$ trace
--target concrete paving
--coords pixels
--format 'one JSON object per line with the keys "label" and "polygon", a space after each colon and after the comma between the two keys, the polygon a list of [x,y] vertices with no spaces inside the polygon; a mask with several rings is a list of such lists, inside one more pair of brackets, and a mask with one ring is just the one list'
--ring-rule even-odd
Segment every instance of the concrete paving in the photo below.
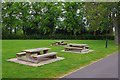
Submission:
{"label": "concrete paving", "polygon": [[68,75],[63,77],[64,78],[118,78],[118,54],[114,54],[110,56],[101,60],[86,67],[79,70]]}
{"label": "concrete paving", "polygon": [[47,60],[41,61],[37,64],[38,63],[26,62],[28,61],[19,60],[16,58],[8,59],[7,61],[13,62],[25,65],[32,66],[36,66],[34,67],[40,66],[51,63],[61,60],[65,59],[62,57],[58,57],[56,58]]}

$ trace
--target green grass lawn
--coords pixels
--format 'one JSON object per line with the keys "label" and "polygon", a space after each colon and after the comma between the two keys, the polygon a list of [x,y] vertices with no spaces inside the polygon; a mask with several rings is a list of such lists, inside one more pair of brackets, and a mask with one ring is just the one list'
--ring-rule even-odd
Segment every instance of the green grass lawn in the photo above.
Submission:
{"label": "green grass lawn", "polygon": [[[90,49],[94,50],[94,51],[87,54],[70,53],[68,52],[60,52],[65,48],[62,46],[50,46],[50,44],[57,40],[3,40],[2,43],[2,69],[3,67],[2,76],[4,78],[53,78],[63,76],[63,75],[81,67],[82,67],[92,62],[104,57],[113,53],[116,52],[118,47],[115,45],[113,40],[110,40],[108,43],[108,48],[105,48],[105,40],[66,40],[66,42],[71,43],[77,43],[88,44],[90,47]],[[45,65],[38,67],[32,67],[20,64],[19,64],[12,62],[8,62],[5,60],[16,57],[16,53],[21,51],[21,50],[34,48],[38,48],[39,47],[47,47],[52,49],[49,52],[55,51],[53,52],[58,52],[58,54],[57,55],[66,58],[63,60],[59,61]]]}

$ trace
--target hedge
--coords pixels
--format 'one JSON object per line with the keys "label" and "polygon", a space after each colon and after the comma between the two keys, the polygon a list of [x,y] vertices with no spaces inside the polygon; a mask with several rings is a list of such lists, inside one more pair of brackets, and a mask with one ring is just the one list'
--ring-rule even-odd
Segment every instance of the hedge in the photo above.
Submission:
{"label": "hedge", "polygon": [[[72,40],[70,39],[81,40],[102,40],[106,39],[106,35],[98,35],[94,36],[89,34],[85,35],[29,35],[23,36],[25,35],[18,35],[14,34],[10,35],[11,34],[7,35],[2,35],[2,39],[67,39]],[[112,36],[108,35],[107,37],[109,38],[107,39],[114,40],[114,36]]]}

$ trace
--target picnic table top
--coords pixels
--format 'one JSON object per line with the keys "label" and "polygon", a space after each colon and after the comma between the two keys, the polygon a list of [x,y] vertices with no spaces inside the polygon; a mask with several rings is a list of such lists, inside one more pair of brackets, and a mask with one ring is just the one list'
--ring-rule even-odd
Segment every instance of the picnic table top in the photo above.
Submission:
{"label": "picnic table top", "polygon": [[77,44],[71,43],[67,45],[78,46],[87,46],[87,44]]}
{"label": "picnic table top", "polygon": [[36,48],[32,49],[28,49],[22,51],[24,52],[37,52],[47,50],[51,49],[49,48]]}
{"label": "picnic table top", "polygon": [[60,41],[55,41],[58,42],[65,42],[62,40]]}

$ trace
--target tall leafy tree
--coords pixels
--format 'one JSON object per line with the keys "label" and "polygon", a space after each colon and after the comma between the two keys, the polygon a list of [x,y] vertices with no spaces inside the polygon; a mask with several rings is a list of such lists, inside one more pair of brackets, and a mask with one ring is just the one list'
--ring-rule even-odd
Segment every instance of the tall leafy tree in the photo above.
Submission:
{"label": "tall leafy tree", "polygon": [[[97,33],[99,31],[98,35],[99,34],[105,34],[105,30],[106,31],[110,33],[109,35],[112,35],[113,30],[112,32],[113,27],[115,27],[116,33],[115,33],[117,36],[117,31],[118,29],[117,24],[118,24],[116,21],[118,16],[119,3],[102,3],[98,2],[98,3],[93,2],[89,3],[73,2],[32,2],[4,2],[6,3],[2,3],[2,10],[3,28],[3,33],[10,34],[15,33],[15,35],[18,31],[23,32],[23,35],[51,35],[56,34],[54,33],[60,34],[77,35],[86,33],[86,31],[91,32],[95,32],[92,34],[97,35]],[[117,11],[113,13],[114,6],[117,10]],[[112,15],[116,15],[117,17],[116,17]],[[86,18],[87,22],[83,20],[85,20]],[[88,26],[86,30],[86,25]],[[116,38],[115,38],[116,40],[118,39]]]}
{"label": "tall leafy tree", "polygon": [[83,23],[82,22],[83,16],[82,3],[72,2],[68,3],[70,2],[66,3],[64,3],[63,11],[62,18],[64,18],[64,23],[62,22],[61,21],[62,25],[63,29],[64,29],[71,34],[77,35],[75,34],[80,33],[81,33],[81,32],[83,29]]}

